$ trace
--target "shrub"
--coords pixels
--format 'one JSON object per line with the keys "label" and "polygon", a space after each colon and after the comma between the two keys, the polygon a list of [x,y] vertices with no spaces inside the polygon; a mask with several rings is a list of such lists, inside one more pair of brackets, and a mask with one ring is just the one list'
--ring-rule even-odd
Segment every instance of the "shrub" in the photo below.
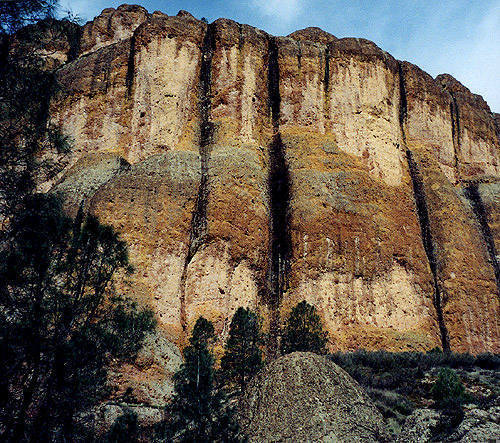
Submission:
{"label": "shrub", "polygon": [[442,368],[439,372],[438,377],[431,389],[431,394],[435,402],[437,407],[443,409],[453,407],[460,407],[466,398],[465,392],[465,388],[456,372],[452,369],[448,368]]}

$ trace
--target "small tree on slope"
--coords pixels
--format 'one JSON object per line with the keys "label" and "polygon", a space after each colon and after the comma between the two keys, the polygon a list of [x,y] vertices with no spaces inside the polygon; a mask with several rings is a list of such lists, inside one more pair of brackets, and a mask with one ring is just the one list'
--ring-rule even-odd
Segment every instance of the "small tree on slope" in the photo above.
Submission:
{"label": "small tree on slope", "polygon": [[236,441],[237,426],[233,423],[231,411],[227,406],[224,392],[216,388],[214,378],[214,359],[209,348],[214,338],[214,329],[212,323],[200,316],[195,325],[188,345],[184,350],[184,362],[179,370],[174,376],[174,396],[171,403],[166,409],[167,421],[163,437],[167,441],[197,442],[226,441]]}
{"label": "small tree on slope", "polygon": [[283,354],[291,353],[297,351],[307,351],[319,354],[324,354],[327,352],[326,347],[328,336],[327,332],[323,330],[323,326],[320,318],[316,311],[316,308],[305,301],[302,301],[293,308],[286,322],[282,337],[281,350]]}
{"label": "small tree on slope", "polygon": [[233,316],[231,323],[228,339],[225,346],[226,350],[221,362],[222,373],[225,379],[238,383],[241,392],[249,380],[263,365],[262,358],[262,352],[260,348],[261,341],[260,323],[257,314],[246,308],[240,307]]}

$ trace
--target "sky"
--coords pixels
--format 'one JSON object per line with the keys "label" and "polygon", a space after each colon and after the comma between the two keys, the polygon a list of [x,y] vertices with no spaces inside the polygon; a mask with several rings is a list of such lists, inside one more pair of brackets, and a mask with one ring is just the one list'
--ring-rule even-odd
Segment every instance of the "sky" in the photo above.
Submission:
{"label": "sky", "polygon": [[[227,0],[138,0],[133,4],[140,4],[151,12],[158,10],[173,16],[183,8],[198,18],[204,17],[210,22],[222,17],[252,25],[274,35],[286,35],[296,30],[315,25],[339,37],[360,37],[374,41],[378,46],[398,59],[412,62],[433,76],[443,73],[451,74],[472,91],[483,96],[493,111],[500,112],[500,0],[372,0],[249,0],[245,1]],[[99,14],[103,8],[119,6],[124,1],[102,0],[59,0],[63,9],[69,9],[86,21]]]}

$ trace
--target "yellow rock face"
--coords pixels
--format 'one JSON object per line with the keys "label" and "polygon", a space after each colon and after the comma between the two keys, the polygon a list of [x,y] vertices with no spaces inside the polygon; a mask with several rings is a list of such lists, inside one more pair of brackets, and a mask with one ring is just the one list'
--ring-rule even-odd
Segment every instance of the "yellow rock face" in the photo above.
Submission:
{"label": "yellow rock face", "polygon": [[74,150],[67,170],[55,188],[68,196],[67,209],[74,212],[83,198],[87,209],[118,230],[129,245],[135,275],[118,283],[122,290],[151,305],[167,338],[182,344],[199,314],[213,321],[223,342],[233,313],[240,305],[256,309],[273,335],[294,304],[304,299],[317,307],[330,334],[330,349],[425,350],[449,344],[453,351],[500,352],[498,273],[495,255],[500,245],[498,129],[486,103],[448,75],[434,79],[408,62],[399,62],[368,40],[339,39],[314,27],[278,39],[254,28],[223,19],[208,25],[183,12],[174,18],[133,6],[107,10],[83,29],[79,55],[56,71],[62,88],[51,104],[51,119],[74,139]]}

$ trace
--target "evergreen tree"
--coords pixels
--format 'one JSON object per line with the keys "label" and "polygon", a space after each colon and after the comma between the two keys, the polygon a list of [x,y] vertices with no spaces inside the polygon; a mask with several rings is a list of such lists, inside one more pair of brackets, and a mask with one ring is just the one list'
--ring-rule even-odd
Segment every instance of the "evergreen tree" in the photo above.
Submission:
{"label": "evergreen tree", "polygon": [[0,407],[1,421],[5,426],[0,429],[1,439],[15,441],[27,439],[40,441],[71,440],[75,434],[75,416],[101,399],[104,393],[106,378],[106,366],[111,358],[133,359],[139,348],[144,334],[155,326],[151,311],[140,310],[131,302],[117,295],[111,281],[117,271],[129,271],[126,246],[109,227],[101,225],[94,217],[84,217],[81,210],[74,221],[63,215],[61,202],[52,195],[35,194],[27,198],[23,211],[16,214],[10,222],[13,235],[0,253],[0,348],[3,357],[0,362],[0,369],[4,375],[2,390],[6,396]]}
{"label": "evergreen tree", "polygon": [[317,313],[316,308],[305,301],[302,301],[293,308],[286,323],[282,337],[281,350],[285,354],[297,351],[307,351],[322,354],[326,353],[326,345],[328,340],[328,336],[327,332],[323,330],[323,326],[320,318]]}
{"label": "evergreen tree", "polygon": [[[50,99],[57,87],[53,73],[47,71],[34,46],[20,46],[15,57],[7,57],[10,36],[0,35],[0,353],[0,440],[17,441],[73,440],[77,434],[75,417],[101,399],[105,391],[106,367],[111,358],[133,359],[145,333],[155,327],[151,311],[137,309],[136,305],[115,293],[112,283],[115,273],[130,271],[126,246],[109,227],[103,226],[93,217],[85,217],[81,210],[74,221],[65,216],[57,196],[36,193],[37,185],[55,176],[64,164],[60,162],[69,147],[66,138],[47,122]],[[12,31],[49,14],[56,2],[13,1],[2,3],[0,10],[0,31]],[[35,25],[19,32],[15,38],[28,41],[41,39],[45,28]],[[73,33],[75,27],[68,22],[47,22],[46,26],[61,24],[57,31]]]}
{"label": "evergreen tree", "polygon": [[249,379],[263,366],[262,357],[262,352],[260,346],[262,339],[260,328],[260,323],[257,314],[246,308],[240,307],[233,316],[230,327],[229,336],[225,348],[225,354],[222,359],[221,364],[221,368],[223,376],[226,380],[236,382],[242,392]]}
{"label": "evergreen tree", "polygon": [[4,0],[0,2],[0,33],[11,33],[28,24],[36,22],[43,19],[53,17],[55,13],[58,4],[58,0]]}
{"label": "evergreen tree", "polygon": [[440,369],[437,379],[431,389],[431,394],[437,407],[442,409],[449,408],[459,408],[466,399],[467,398],[465,388],[458,375],[453,369],[444,367]]}
{"label": "evergreen tree", "polygon": [[209,348],[214,339],[214,331],[212,323],[200,316],[195,325],[188,345],[184,350],[184,363],[174,377],[175,392],[171,403],[166,410],[168,420],[164,437],[167,441],[198,442],[225,441],[236,441],[237,427],[232,418],[232,413],[222,389],[217,389],[214,378],[214,359]]}

